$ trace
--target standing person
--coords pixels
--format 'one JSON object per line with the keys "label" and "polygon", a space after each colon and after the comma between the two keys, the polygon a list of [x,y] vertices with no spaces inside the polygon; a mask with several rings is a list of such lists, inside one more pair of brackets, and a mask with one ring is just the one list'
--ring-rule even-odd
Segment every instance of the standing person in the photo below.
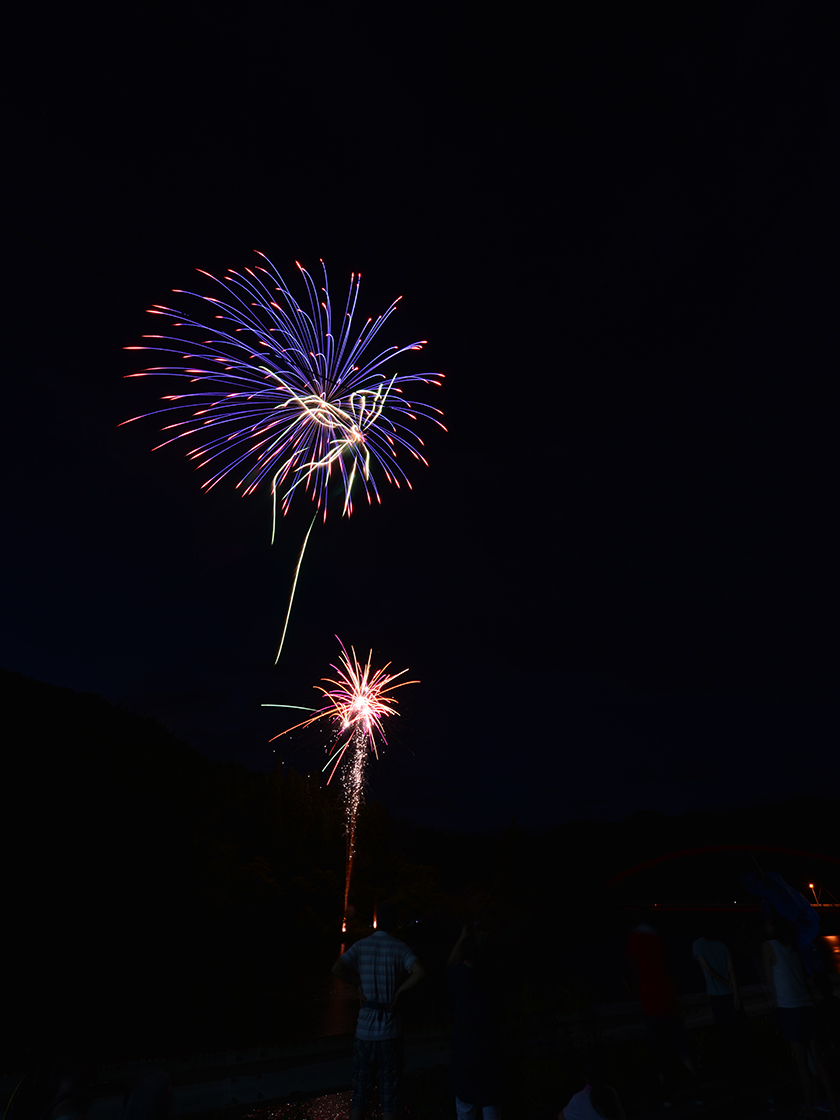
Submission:
{"label": "standing person", "polygon": [[475,925],[465,926],[448,959],[448,982],[454,1001],[452,1055],[453,1083],[458,1120],[499,1120],[501,1091],[500,1056],[495,1025],[495,1004],[498,994],[491,990],[492,969],[488,933]]}
{"label": "standing person", "polygon": [[[760,1070],[755,1038],[745,1012],[739,989],[737,976],[728,947],[714,935],[714,931],[706,927],[702,936],[694,942],[692,952],[702,970],[713,1017],[720,1044],[721,1061],[724,1071],[727,1075],[751,1086],[754,1091],[760,1093],[765,1090],[765,1082]],[[774,1109],[773,1095],[769,1093],[767,1100],[769,1108]]]}
{"label": "standing person", "polygon": [[732,1022],[741,1005],[737,979],[729,949],[724,943],[713,936],[708,938],[705,934],[712,931],[706,930],[703,936],[694,941],[692,948],[693,957],[697,960],[703,971],[707,994],[709,995],[713,1019],[718,1026]]}
{"label": "standing person", "polygon": [[739,1018],[742,1008],[736,973],[728,947],[713,935],[712,930],[706,929],[703,936],[694,941],[692,948],[693,956],[702,969],[713,1018],[720,1039],[725,1065],[732,1067],[739,1041]]}
{"label": "standing person", "polygon": [[775,915],[766,921],[767,940],[763,943],[762,952],[770,1003],[777,1008],[781,1034],[789,1043],[795,1062],[804,1099],[804,1116],[811,1120],[816,1117],[811,1077],[808,1065],[809,1052],[824,1089],[833,1120],[840,1120],[834,1089],[821,1048],[816,1041],[816,1014],[801,957],[796,947],[794,924],[781,916]]}
{"label": "standing person", "polygon": [[[694,1079],[696,1085],[699,1076],[697,1066],[690,1052],[688,1041],[679,1014],[676,993],[668,965],[666,944],[661,934],[645,921],[641,921],[629,934],[626,949],[626,958],[635,964],[638,977],[638,988],[648,1036],[653,1052],[659,1082],[664,1093],[666,1057],[669,1050],[673,1050]],[[695,1096],[696,1103],[702,1103],[700,1096]],[[662,1104],[669,1105],[667,1098]]]}
{"label": "standing person", "polygon": [[402,1037],[396,1010],[399,997],[423,979],[425,972],[412,950],[391,934],[398,924],[398,913],[392,904],[383,901],[378,910],[378,929],[374,934],[357,942],[333,964],[332,973],[339,979],[356,987],[361,1003],[357,1024],[353,1060],[353,1091],[350,1120],[362,1120],[377,1071],[383,1120],[394,1120],[398,1085],[403,1065]]}

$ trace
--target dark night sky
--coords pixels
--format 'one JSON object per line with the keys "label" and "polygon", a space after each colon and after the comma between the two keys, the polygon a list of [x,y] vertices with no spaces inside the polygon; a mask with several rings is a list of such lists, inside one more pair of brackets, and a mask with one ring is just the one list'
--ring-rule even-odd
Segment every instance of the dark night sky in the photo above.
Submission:
{"label": "dark night sky", "polygon": [[[260,702],[309,703],[342,638],[422,680],[404,692],[387,753],[371,771],[372,790],[393,812],[436,827],[548,826],[576,816],[620,817],[642,806],[666,812],[767,801],[801,793],[836,795],[836,417],[840,80],[836,28],[813,7],[771,1],[738,5],[588,5],[556,26],[544,5],[436,16],[427,9],[249,6],[214,21],[206,8],[116,10],[106,18],[69,9],[36,26],[21,16],[9,37],[6,137],[13,197],[5,208],[5,612],[0,663],[41,680],[97,693],[154,715],[201,751],[269,770],[276,760],[267,739],[283,725]],[[430,340],[421,367],[446,372],[445,388],[426,398],[445,410],[450,435],[424,429],[431,468],[410,467],[414,492],[384,488],[382,505],[313,532],[281,665],[272,665],[294,565],[310,514],[297,502],[272,549],[268,493],[241,500],[230,487],[207,495],[178,447],[151,454],[157,423],[117,424],[152,407],[165,385],[122,378],[144,364],[125,349],[152,327],[144,309],[195,283],[195,270],[249,266],[254,248],[265,252],[294,287],[296,258],[314,271],[323,257],[338,301],[351,270],[361,270],[364,310],[377,313],[403,294],[386,341]],[[312,735],[287,742],[283,755],[300,769],[316,766],[323,740]]]}

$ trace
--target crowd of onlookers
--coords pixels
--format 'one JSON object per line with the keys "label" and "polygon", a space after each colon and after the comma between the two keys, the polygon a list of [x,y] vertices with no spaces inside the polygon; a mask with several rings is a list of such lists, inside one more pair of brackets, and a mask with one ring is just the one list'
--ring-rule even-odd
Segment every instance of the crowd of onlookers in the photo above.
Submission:
{"label": "crowd of onlookers", "polygon": [[[831,979],[812,954],[802,953],[802,931],[798,924],[766,906],[762,956],[768,999],[775,1013],[779,1033],[790,1049],[801,1095],[797,1115],[801,1120],[840,1119],[840,1000],[834,995]],[[374,1085],[378,1083],[384,1120],[393,1120],[403,1062],[398,1003],[426,974],[413,951],[393,934],[399,915],[385,902],[379,909],[379,929],[352,945],[333,965],[333,974],[356,987],[360,1003],[353,1062],[353,1096],[349,1120],[362,1120]],[[452,1078],[457,1120],[499,1120],[503,1097],[503,1053],[497,1021],[504,970],[494,957],[491,938],[479,922],[464,927],[449,956],[447,971],[453,1005]],[[641,914],[627,937],[626,952],[643,1013],[650,1058],[658,1081],[659,1102],[666,1110],[673,1102],[669,1073],[679,1061],[686,1070],[684,1081],[697,1105],[703,1105],[709,1086],[681,1017],[665,939],[651,915]],[[732,954],[714,930],[706,927],[691,949],[703,976],[724,1070],[739,1085],[764,1098],[768,1112],[776,1108],[756,1058],[755,1039],[745,1012]],[[6,1109],[5,1120],[79,1120],[86,1117],[94,1077],[90,1070],[75,1066],[38,1069],[21,1081]],[[582,1087],[561,1111],[558,1120],[626,1120],[619,1090],[608,1084],[598,1054],[581,1056]],[[159,1071],[124,1089],[121,1120],[166,1120],[171,1092],[168,1076]]]}
{"label": "crowd of onlookers", "polygon": [[[813,953],[803,955],[797,943],[797,924],[766,905],[762,957],[767,993],[782,1038],[790,1047],[802,1097],[796,1113],[801,1120],[840,1119],[840,1002],[834,994],[831,980]],[[639,914],[637,923],[627,936],[626,957],[632,967],[644,1018],[650,1057],[657,1076],[660,1105],[667,1110],[673,1104],[668,1072],[677,1059],[685,1068],[687,1084],[697,1106],[703,1106],[709,1087],[681,1018],[664,936],[652,925],[652,915]],[[692,945],[693,956],[702,971],[724,1069],[733,1081],[763,1099],[768,1112],[777,1106],[758,1063],[755,1039],[743,1005],[738,980],[730,950],[713,929],[705,928]],[[500,1093],[498,1052],[480,1041],[490,1014],[475,1017],[464,1039],[458,1037],[457,1009],[466,992],[479,1010],[481,1005],[469,986],[480,988],[482,952],[480,937],[465,930],[449,964],[460,963],[461,974],[453,977],[456,1008],[453,1066],[458,1120],[482,1116],[484,1120],[498,1120]],[[606,1083],[602,1060],[592,1052],[581,1059],[581,1074],[586,1082],[561,1111],[559,1120],[626,1120],[618,1089]],[[500,974],[487,971],[483,999],[489,1002],[491,981]],[[469,977],[462,970],[471,964]],[[474,1059],[484,1055],[484,1065]]]}
{"label": "crowd of onlookers", "polygon": [[[804,1120],[817,1120],[819,1112],[838,1120],[838,1059],[840,1055],[840,1003],[833,994],[830,981],[813,953],[802,954],[796,941],[807,942],[817,922],[806,904],[807,930],[768,905],[766,909],[762,957],[769,1001],[775,1010],[780,1034],[790,1047],[802,1096],[798,1115]],[[360,1003],[353,1071],[354,1089],[350,1120],[362,1120],[374,1080],[378,1077],[384,1120],[393,1117],[402,1055],[396,1009],[399,997],[422,980],[425,972],[412,951],[389,931],[396,927],[396,915],[386,905],[379,931],[357,943],[334,964],[333,974],[357,987]],[[464,927],[448,958],[448,981],[453,1002],[452,1077],[457,1120],[499,1120],[504,1092],[502,1073],[504,1064],[497,1019],[506,969],[494,958],[490,936],[479,922]],[[664,936],[641,914],[627,938],[626,957],[633,969],[662,1107],[671,1107],[668,1071],[675,1059],[684,1065],[695,1102],[702,1106],[708,1085],[681,1019]],[[723,1062],[730,1076],[756,1094],[765,1090],[730,950],[713,929],[705,928],[691,949],[703,976]],[[599,1056],[590,1054],[581,1061],[585,1084],[562,1109],[559,1120],[624,1120],[624,1109],[617,1089],[607,1084]],[[764,877],[769,889],[792,894],[786,884]],[[764,1103],[774,1111],[772,1096]]]}
{"label": "crowd of onlookers", "polygon": [[[794,1061],[802,1097],[797,1114],[805,1120],[815,1120],[820,1112],[838,1120],[838,1091],[840,1079],[840,1001],[834,996],[830,979],[811,953],[804,959],[797,942],[797,924],[767,906],[761,955],[768,999],[774,1010],[780,1035],[788,1043]],[[703,1102],[703,1079],[677,1009],[676,994],[668,965],[665,939],[648,920],[641,920],[628,936],[627,956],[636,966],[639,993],[653,1059],[663,1093],[662,1104],[669,1105],[665,1071],[669,1055],[678,1056],[688,1072],[699,1104]],[[692,945],[693,956],[702,970],[723,1061],[731,1075],[758,1092],[763,1086],[756,1066],[754,1041],[742,1002],[737,975],[728,946],[708,928]],[[775,1111],[775,1102],[770,1094],[766,1102],[769,1111]]]}

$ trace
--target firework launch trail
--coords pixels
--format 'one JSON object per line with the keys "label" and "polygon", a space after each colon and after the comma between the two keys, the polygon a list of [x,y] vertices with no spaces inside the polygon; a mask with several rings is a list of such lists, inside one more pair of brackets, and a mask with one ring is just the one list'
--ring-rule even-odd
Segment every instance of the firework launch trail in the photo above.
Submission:
{"label": "firework launch trail", "polygon": [[[324,704],[318,709],[305,709],[315,714],[272,737],[271,742],[294,730],[307,727],[322,719],[327,719],[333,723],[335,733],[323,771],[329,770],[327,785],[340,769],[346,812],[347,855],[344,900],[344,924],[346,928],[347,907],[355,846],[357,817],[364,790],[366,766],[371,754],[378,758],[379,746],[387,744],[382,722],[387,716],[396,715],[396,698],[392,696],[394,689],[420,681],[397,681],[408,669],[392,674],[387,673],[390,663],[375,671],[371,666],[372,650],[364,664],[359,661],[352,646],[349,651],[338,638],[342,651],[338,665],[331,665],[337,678],[322,678],[322,684],[313,686],[324,696]],[[300,708],[296,705],[263,704],[264,707]]]}

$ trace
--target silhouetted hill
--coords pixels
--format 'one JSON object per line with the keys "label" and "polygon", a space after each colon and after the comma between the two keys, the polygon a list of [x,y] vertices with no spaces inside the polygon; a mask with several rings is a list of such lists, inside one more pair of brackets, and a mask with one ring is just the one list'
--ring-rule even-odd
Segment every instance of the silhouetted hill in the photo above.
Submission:
{"label": "silhouetted hill", "polygon": [[221,1044],[259,1017],[248,1004],[247,993],[266,989],[287,954],[304,961],[314,953],[330,954],[340,917],[344,866],[343,815],[335,796],[280,764],[271,777],[204,758],[153,720],[108,704],[101,698],[47,685],[4,670],[0,675],[0,698],[10,731],[2,757],[3,790],[4,909],[15,967],[7,1009],[18,1041],[29,1038],[48,1046],[52,1022],[66,1027],[68,1018],[95,1022],[97,1028],[78,1032],[96,1047],[145,1048],[152,1037],[156,1048]]}
{"label": "silhouetted hill", "polygon": [[[153,720],[102,700],[0,670],[0,700],[9,732],[3,756],[3,900],[12,969],[5,1017],[13,1037],[4,1050],[13,1065],[29,1065],[26,1046],[37,1046],[41,1058],[76,1022],[78,1047],[106,1055],[266,1042],[282,1020],[295,1026],[293,981],[308,984],[325,974],[338,945],[345,867],[344,813],[336,794],[279,762],[272,776],[209,760]],[[366,932],[377,900],[389,894],[400,906],[431,977],[412,1005],[420,1016],[445,1014],[444,962],[462,921],[482,917],[509,958],[509,983],[552,994],[545,979],[549,958],[565,943],[578,978],[586,973],[582,945],[591,957],[592,989],[612,999],[620,986],[621,944],[635,903],[751,901],[738,877],[756,864],[780,872],[801,891],[810,876],[840,897],[840,801],[801,797],[788,803],[670,816],[643,810],[621,822],[573,821],[538,836],[514,823],[497,835],[443,833],[391,819],[382,804],[368,804],[360,813],[351,897],[357,915],[355,935]],[[739,936],[754,939],[755,929],[742,924]],[[521,953],[525,932],[535,951]]]}

